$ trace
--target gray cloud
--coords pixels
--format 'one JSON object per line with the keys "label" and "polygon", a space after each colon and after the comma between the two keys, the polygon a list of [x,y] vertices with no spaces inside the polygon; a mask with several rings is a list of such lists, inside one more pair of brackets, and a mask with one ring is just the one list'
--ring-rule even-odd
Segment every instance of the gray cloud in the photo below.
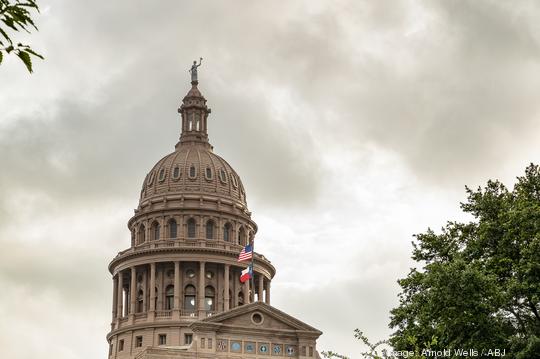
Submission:
{"label": "gray cloud", "polygon": [[[255,217],[276,216],[261,227],[262,245],[282,268],[276,280],[275,304],[325,331],[324,347],[349,335],[357,325],[378,337],[385,334],[387,309],[393,305],[396,275],[409,259],[403,248],[420,225],[439,226],[456,203],[455,188],[499,175],[514,164],[534,161],[538,112],[537,90],[540,84],[538,40],[539,7],[536,3],[454,2],[420,2],[300,1],[273,8],[262,2],[196,4],[169,0],[158,5],[142,1],[65,2],[54,0],[41,3],[40,32],[28,38],[35,48],[46,55],[46,61],[38,61],[31,77],[16,60],[6,59],[0,70],[0,102],[3,113],[0,123],[0,242],[5,248],[0,265],[0,281],[16,293],[35,287],[40,298],[58,303],[57,314],[65,304],[76,317],[82,307],[104,312],[98,346],[102,344],[108,318],[110,287],[105,263],[130,240],[124,226],[137,202],[141,180],[156,161],[172,150],[180,132],[177,108],[189,87],[187,69],[192,59],[204,56],[200,87],[213,110],[208,131],[216,152],[230,162],[243,179]],[[355,276],[316,287],[317,278],[310,278],[305,289],[288,290],[286,277],[314,266],[299,246],[308,246],[317,259],[336,247],[348,249],[346,264]],[[382,243],[389,243],[385,252],[397,265],[374,278],[359,275],[374,266],[366,252],[379,250]],[[285,247],[297,252],[298,262],[291,263],[281,251]],[[355,355],[356,342],[340,341],[345,351]],[[75,357],[73,348],[66,346],[58,357]],[[12,297],[0,299],[0,308],[18,301]],[[26,219],[41,223],[34,231],[25,226]],[[31,326],[32,316],[21,313],[23,325]],[[39,335],[34,335],[33,352],[39,348]],[[67,234],[52,231],[63,223]],[[88,236],[86,222],[95,236]],[[306,295],[313,303],[305,307]],[[339,308],[329,315],[326,308]]]}

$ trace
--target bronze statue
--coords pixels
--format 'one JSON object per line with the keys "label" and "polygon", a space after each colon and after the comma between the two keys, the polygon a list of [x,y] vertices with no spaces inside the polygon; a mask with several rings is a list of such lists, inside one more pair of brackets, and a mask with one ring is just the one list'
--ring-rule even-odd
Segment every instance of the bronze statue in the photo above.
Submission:
{"label": "bronze statue", "polygon": [[191,74],[191,81],[194,82],[198,82],[198,78],[197,69],[200,65],[201,67],[202,60],[203,58],[201,57],[198,65],[195,60],[190,70],[189,71]]}

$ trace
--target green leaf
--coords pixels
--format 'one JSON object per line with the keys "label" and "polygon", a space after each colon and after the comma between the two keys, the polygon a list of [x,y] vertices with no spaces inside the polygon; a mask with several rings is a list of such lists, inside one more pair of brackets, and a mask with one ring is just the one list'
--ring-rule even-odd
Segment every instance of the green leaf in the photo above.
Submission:
{"label": "green leaf", "polygon": [[0,33],[11,45],[12,43],[12,41],[6,32],[1,28],[0,29]]}
{"label": "green leaf", "polygon": [[42,55],[37,53],[30,48],[27,48],[25,51],[41,59],[44,59],[44,55],[43,57]]}
{"label": "green leaf", "polygon": [[32,70],[32,64],[30,55],[25,51],[24,50],[18,52],[17,55],[23,62],[27,68],[27,69],[30,73],[34,72]]}
{"label": "green leaf", "polygon": [[14,22],[12,18],[5,18],[7,19],[2,19],[3,22],[9,27],[16,31],[18,31],[18,29],[14,26]]}

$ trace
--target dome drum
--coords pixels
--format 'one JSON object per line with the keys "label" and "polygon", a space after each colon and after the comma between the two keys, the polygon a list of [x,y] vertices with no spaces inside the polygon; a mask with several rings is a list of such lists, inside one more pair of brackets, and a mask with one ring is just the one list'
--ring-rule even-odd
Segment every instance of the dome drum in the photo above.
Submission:
{"label": "dome drum", "polygon": [[133,222],[138,216],[153,212],[158,212],[178,210],[182,211],[189,210],[198,210],[213,211],[221,213],[225,212],[234,215],[250,220],[251,214],[244,205],[227,199],[214,196],[202,195],[185,195],[171,195],[151,198],[140,204],[139,208],[134,210],[134,216],[130,219],[129,223]]}

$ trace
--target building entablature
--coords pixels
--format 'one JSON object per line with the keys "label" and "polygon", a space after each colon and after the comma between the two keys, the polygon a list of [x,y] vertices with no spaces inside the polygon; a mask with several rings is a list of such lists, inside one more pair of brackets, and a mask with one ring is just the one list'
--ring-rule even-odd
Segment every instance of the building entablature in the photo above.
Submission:
{"label": "building entablature", "polygon": [[[179,262],[205,262],[222,264],[226,264],[231,266],[244,268],[246,263],[239,263],[237,259],[241,246],[233,245],[223,242],[210,243],[204,240],[194,241],[186,241],[162,240],[126,250],[121,252],[113,259],[109,265],[109,270],[111,274],[116,275],[118,271],[124,270],[134,266],[138,266],[152,263],[181,261]],[[253,262],[254,266],[254,271],[263,275],[268,279],[272,279],[277,271],[268,259],[259,253],[255,253]]]}

